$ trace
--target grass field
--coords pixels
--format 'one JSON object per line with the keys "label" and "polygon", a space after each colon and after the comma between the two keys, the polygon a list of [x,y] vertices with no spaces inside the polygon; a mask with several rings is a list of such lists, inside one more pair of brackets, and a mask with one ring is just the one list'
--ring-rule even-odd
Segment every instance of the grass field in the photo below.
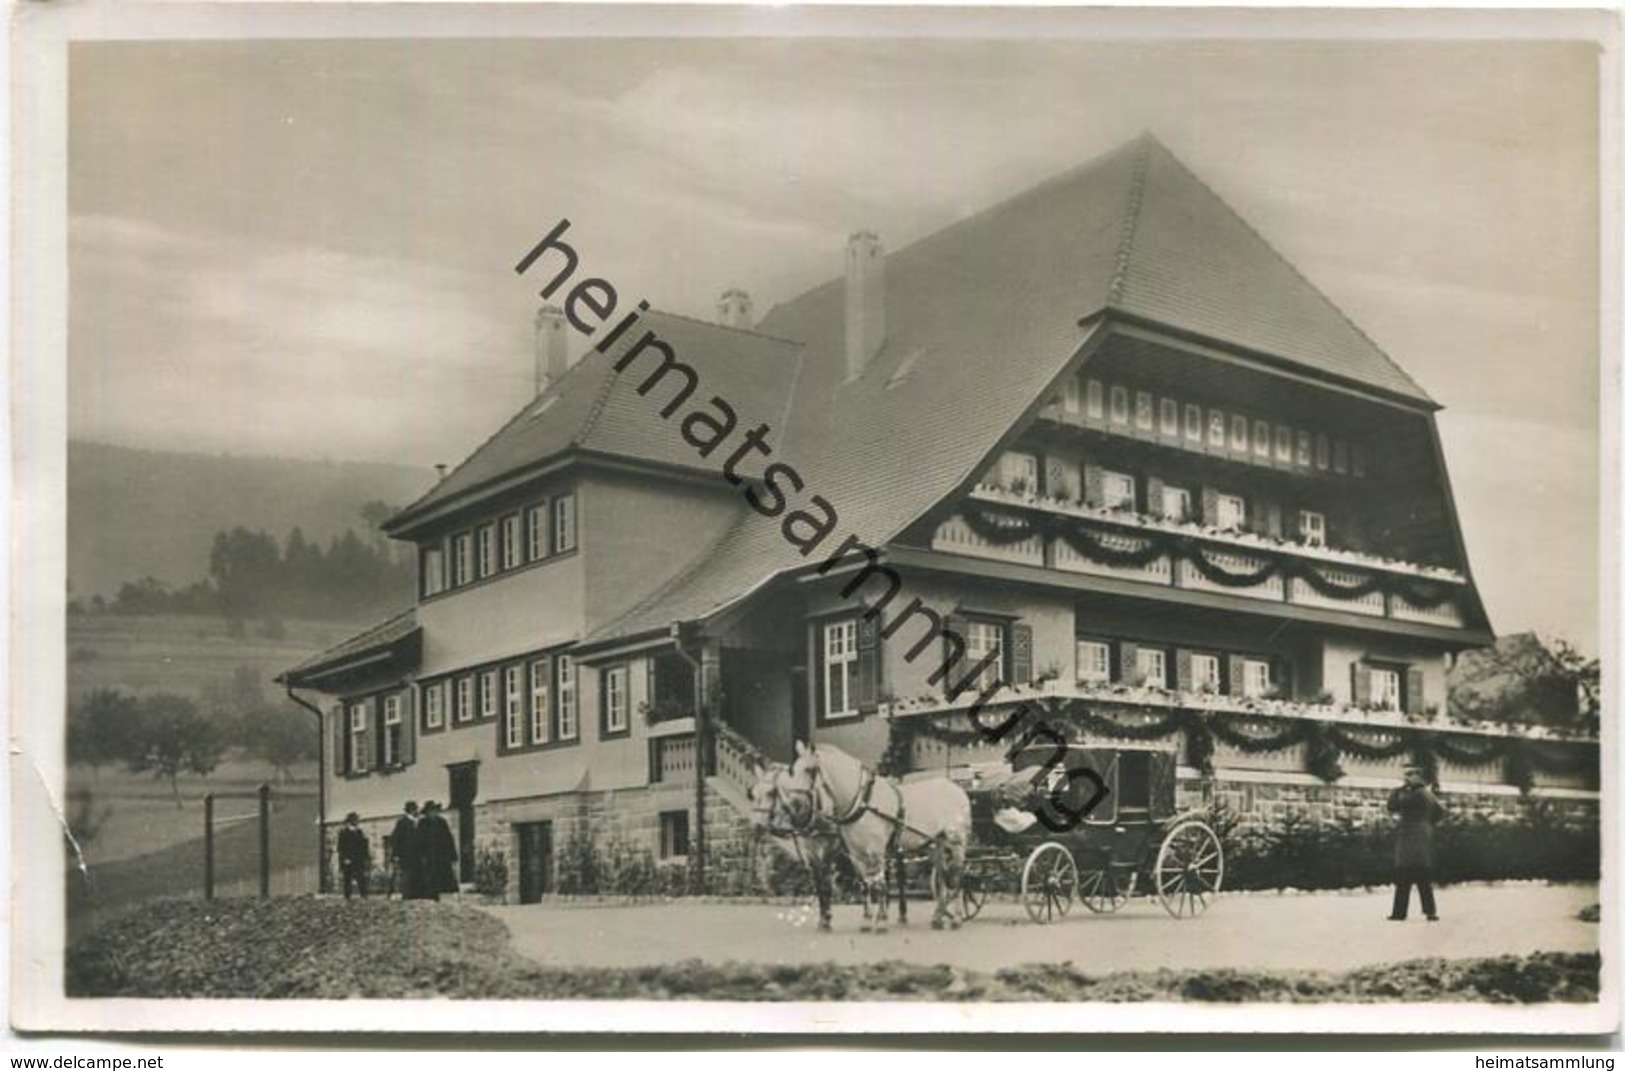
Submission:
{"label": "grass field", "polygon": [[274,676],[305,658],[360,631],[367,623],[285,621],[282,639],[265,637],[260,622],[246,622],[246,636],[232,637],[224,618],[182,615],[126,615],[103,613],[68,616],[66,644],[69,701],[97,688],[112,688],[137,695],[163,691],[198,697],[211,682],[229,681],[239,666],[251,666],[274,698]]}

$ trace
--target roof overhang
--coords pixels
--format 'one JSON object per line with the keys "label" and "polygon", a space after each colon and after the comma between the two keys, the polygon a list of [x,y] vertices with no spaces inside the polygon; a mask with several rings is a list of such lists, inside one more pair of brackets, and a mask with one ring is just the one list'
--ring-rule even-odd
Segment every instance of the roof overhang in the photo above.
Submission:
{"label": "roof overhang", "polygon": [[327,692],[342,690],[346,684],[359,678],[410,672],[420,664],[422,648],[422,627],[418,626],[405,633],[388,641],[361,648],[327,659],[307,663],[284,672],[275,681],[288,687],[305,687]]}

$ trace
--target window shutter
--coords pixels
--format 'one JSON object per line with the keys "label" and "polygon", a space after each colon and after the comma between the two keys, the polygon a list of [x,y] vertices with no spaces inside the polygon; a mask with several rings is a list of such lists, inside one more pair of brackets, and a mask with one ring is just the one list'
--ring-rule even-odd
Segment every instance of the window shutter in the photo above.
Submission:
{"label": "window shutter", "polygon": [[409,766],[415,763],[415,745],[417,733],[417,722],[415,710],[415,687],[407,686],[401,694],[402,711],[399,763],[403,766]]}
{"label": "window shutter", "polygon": [[1195,691],[1192,679],[1192,656],[1190,651],[1181,647],[1175,651],[1174,657],[1175,671],[1175,686],[1178,691],[1185,692]]}
{"label": "window shutter", "polygon": [[1118,661],[1117,672],[1117,681],[1125,683],[1134,684],[1138,673],[1137,658],[1138,645],[1129,641],[1119,641],[1117,645]]}
{"label": "window shutter", "polygon": [[1164,485],[1162,479],[1156,476],[1147,476],[1145,483],[1146,505],[1145,513],[1153,517],[1164,517],[1163,489]]}
{"label": "window shutter", "polygon": [[1104,499],[1103,478],[1103,472],[1099,466],[1086,463],[1083,467],[1083,494],[1084,500],[1088,505],[1097,506],[1101,505]]}
{"label": "window shutter", "polygon": [[1030,684],[1033,679],[1033,632],[1030,624],[1014,623],[1010,627],[1011,675],[1013,684]]}
{"label": "window shutter", "polygon": [[878,705],[879,663],[878,620],[860,615],[856,623],[857,645],[856,685],[857,707],[861,714],[873,713]]}
{"label": "window shutter", "polygon": [[1215,526],[1218,522],[1218,490],[1210,486],[1202,486],[1201,491],[1201,521],[1204,525]]}
{"label": "window shutter", "polygon": [[333,704],[332,708],[333,730],[333,744],[328,763],[329,771],[336,776],[349,772],[345,751],[346,731],[346,713],[343,702]]}
{"label": "window shutter", "polygon": [[1234,696],[1243,696],[1245,691],[1244,657],[1239,654],[1232,653],[1227,656],[1227,694]]}
{"label": "window shutter", "polygon": [[1424,713],[1426,708],[1425,681],[1423,670],[1420,666],[1410,666],[1406,668],[1404,684],[1405,688],[1404,705],[1407,713]]}
{"label": "window shutter", "polygon": [[645,700],[652,717],[658,717],[657,704],[657,672],[656,667],[657,659],[651,654],[645,661],[646,673]]}
{"label": "window shutter", "polygon": [[1354,706],[1361,707],[1368,705],[1371,700],[1371,671],[1369,666],[1362,662],[1352,664],[1352,697]]}

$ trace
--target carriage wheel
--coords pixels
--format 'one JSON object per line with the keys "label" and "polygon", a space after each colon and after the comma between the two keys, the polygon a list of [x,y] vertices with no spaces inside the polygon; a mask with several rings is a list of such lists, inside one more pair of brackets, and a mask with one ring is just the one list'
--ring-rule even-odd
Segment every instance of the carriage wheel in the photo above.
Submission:
{"label": "carriage wheel", "polygon": [[1078,888],[1078,870],[1070,851],[1063,845],[1052,841],[1041,845],[1030,854],[1024,868],[1022,878],[1022,900],[1027,913],[1035,922],[1048,923],[1069,913]]}
{"label": "carriage wheel", "polygon": [[1165,836],[1158,852],[1152,877],[1159,899],[1167,912],[1177,918],[1195,917],[1205,911],[1222,886],[1224,865],[1222,848],[1214,831],[1204,823],[1194,820],[1179,823]]}
{"label": "carriage wheel", "polygon": [[982,909],[987,899],[987,891],[980,878],[967,872],[962,876],[961,885],[962,918],[968,921],[976,917]]}
{"label": "carriage wheel", "polygon": [[1132,894],[1137,875],[1128,873],[1124,882],[1111,867],[1099,870],[1083,872],[1079,881],[1079,894],[1084,906],[1094,913],[1112,913],[1121,908]]}

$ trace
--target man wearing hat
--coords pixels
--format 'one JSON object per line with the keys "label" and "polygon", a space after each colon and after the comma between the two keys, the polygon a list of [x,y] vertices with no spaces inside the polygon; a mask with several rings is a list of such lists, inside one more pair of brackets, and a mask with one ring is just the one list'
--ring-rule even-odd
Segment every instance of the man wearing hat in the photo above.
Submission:
{"label": "man wearing hat", "polygon": [[1398,815],[1395,851],[1395,892],[1389,921],[1406,920],[1412,884],[1417,887],[1423,912],[1430,922],[1438,918],[1431,881],[1434,864],[1433,826],[1445,816],[1445,809],[1426,782],[1423,767],[1414,764],[1405,767],[1404,784],[1390,794],[1386,809]]}
{"label": "man wearing hat", "polygon": [[442,893],[458,891],[458,884],[455,869],[458,858],[458,849],[449,825],[441,815],[440,804],[432,800],[423,804],[423,815],[419,829],[419,839],[421,895],[437,901]]}
{"label": "man wearing hat", "polygon": [[353,811],[346,815],[345,822],[338,835],[338,854],[345,899],[351,899],[353,889],[358,889],[362,898],[368,897],[368,881],[371,862],[369,840],[359,825],[359,814]]}
{"label": "man wearing hat", "polygon": [[389,839],[389,855],[392,863],[396,886],[403,900],[408,900],[421,898],[419,875],[419,836],[418,803],[410,800],[404,804],[403,813],[394,826]]}

